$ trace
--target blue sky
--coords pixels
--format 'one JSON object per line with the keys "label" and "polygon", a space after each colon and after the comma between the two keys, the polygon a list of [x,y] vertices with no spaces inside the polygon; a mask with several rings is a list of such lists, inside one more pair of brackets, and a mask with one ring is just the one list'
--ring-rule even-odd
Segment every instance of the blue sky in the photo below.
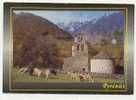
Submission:
{"label": "blue sky", "polygon": [[81,11],[71,10],[73,11],[67,10],[61,10],[63,11],[57,10],[51,10],[53,11],[49,10],[17,10],[15,11],[14,12],[14,13],[18,13],[17,14],[22,12],[31,13],[42,17],[47,19],[52,22],[56,24],[58,23],[62,23],[67,24],[74,21],[81,21],[79,22],[89,21],[94,19],[98,20],[97,19],[105,15],[107,15],[118,12],[120,11],[85,11],[85,10],[83,11],[79,10]]}

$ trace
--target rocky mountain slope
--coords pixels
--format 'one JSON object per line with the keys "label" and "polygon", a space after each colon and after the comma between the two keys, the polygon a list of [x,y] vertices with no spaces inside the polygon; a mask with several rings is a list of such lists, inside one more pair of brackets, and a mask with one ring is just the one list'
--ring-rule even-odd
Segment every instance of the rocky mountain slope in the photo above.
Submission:
{"label": "rocky mountain slope", "polygon": [[[111,38],[115,37],[116,31],[120,32],[121,33],[123,33],[125,21],[124,20],[124,16],[122,12],[117,12],[119,13],[114,13],[109,15],[105,15],[103,16],[98,19],[90,20],[91,21],[87,21],[80,23],[82,22],[72,22],[67,25],[65,25],[62,23],[58,23],[58,26],[66,31],[71,33],[72,35],[73,36],[74,36],[79,33],[81,32],[85,34],[89,38],[88,40],[93,43],[93,42],[97,41],[95,42],[100,42],[100,39],[104,37],[107,38],[111,39]],[[120,39],[118,40],[123,41],[123,34],[121,34]]]}

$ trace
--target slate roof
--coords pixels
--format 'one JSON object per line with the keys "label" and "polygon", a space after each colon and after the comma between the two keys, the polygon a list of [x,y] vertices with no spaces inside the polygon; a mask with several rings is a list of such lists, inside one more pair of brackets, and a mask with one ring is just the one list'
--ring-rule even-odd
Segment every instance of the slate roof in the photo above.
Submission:
{"label": "slate roof", "polygon": [[97,54],[97,55],[92,58],[94,59],[111,59],[112,58],[109,54],[104,51],[101,51],[101,52]]}

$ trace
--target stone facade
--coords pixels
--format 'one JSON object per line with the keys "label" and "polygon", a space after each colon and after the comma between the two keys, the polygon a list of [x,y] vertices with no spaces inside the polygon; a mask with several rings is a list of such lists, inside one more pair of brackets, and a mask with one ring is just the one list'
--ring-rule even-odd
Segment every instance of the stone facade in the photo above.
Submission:
{"label": "stone facade", "polygon": [[88,57],[86,56],[73,56],[75,57],[70,57],[64,60],[64,61],[63,67],[64,71],[68,72],[66,71],[73,71],[78,72],[82,70],[84,67],[87,71],[88,69]]}
{"label": "stone facade", "polygon": [[[88,50],[87,39],[81,34],[79,34],[79,35],[75,37],[74,43],[72,47],[72,53],[71,57],[69,57],[65,59],[64,58],[63,70],[67,72],[68,71],[73,71],[77,72],[78,70],[78,72],[82,70],[83,68],[87,71],[95,73],[101,73],[112,74],[114,70],[113,65],[113,63],[109,56],[104,52],[101,52],[97,54],[97,55],[90,59],[88,59]],[[89,65],[90,63],[90,67]]]}
{"label": "stone facade", "polygon": [[110,74],[114,73],[114,69],[113,62],[111,59],[111,57],[104,51],[102,51],[99,53],[90,60],[90,65],[91,63],[90,68],[91,72],[96,73],[101,73]]}
{"label": "stone facade", "polygon": [[64,59],[63,69],[66,71],[81,71],[83,67],[84,68],[87,70],[88,70],[88,47],[86,42],[87,42],[85,37],[81,34],[79,34],[79,35],[75,37],[74,42],[72,48],[72,56],[68,58]]}
{"label": "stone facade", "polygon": [[79,35],[75,37],[73,46],[72,47],[72,56],[80,56],[84,55],[88,56],[88,47],[86,42],[87,42],[86,38],[84,38],[86,37],[81,34],[79,34]]}

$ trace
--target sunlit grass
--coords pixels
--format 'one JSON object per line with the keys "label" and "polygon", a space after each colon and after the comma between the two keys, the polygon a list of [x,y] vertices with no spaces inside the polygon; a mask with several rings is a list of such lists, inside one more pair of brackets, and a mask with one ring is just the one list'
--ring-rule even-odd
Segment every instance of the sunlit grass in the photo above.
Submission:
{"label": "sunlit grass", "polygon": [[[68,75],[64,74],[57,74],[56,76],[54,75],[50,75],[48,79],[47,80],[45,76],[38,77],[36,76],[32,76],[28,74],[19,72],[18,69],[14,68],[12,70],[12,82],[40,82],[38,83],[43,82],[82,82],[78,79],[73,80],[75,79],[70,79],[72,78]],[[122,80],[118,79],[104,78],[97,77],[93,77],[90,81],[83,81],[85,82],[100,83],[109,82],[113,83],[111,82],[120,83],[124,83],[124,82],[123,78]]]}

